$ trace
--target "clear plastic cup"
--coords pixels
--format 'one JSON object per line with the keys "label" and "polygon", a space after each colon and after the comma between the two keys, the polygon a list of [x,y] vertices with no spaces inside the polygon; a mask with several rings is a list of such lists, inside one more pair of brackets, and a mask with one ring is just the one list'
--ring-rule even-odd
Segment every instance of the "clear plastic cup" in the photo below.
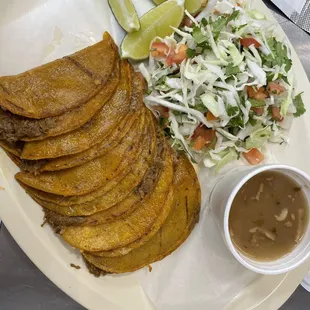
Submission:
{"label": "clear plastic cup", "polygon": [[294,167],[283,165],[261,165],[263,166],[251,167],[246,166],[237,168],[227,173],[223,178],[218,181],[213,190],[210,199],[212,214],[220,230],[224,240],[228,248],[234,256],[242,265],[255,272],[262,274],[272,275],[284,273],[294,269],[310,257],[310,227],[309,222],[304,236],[297,246],[292,251],[285,256],[273,261],[260,261],[254,260],[240,253],[233,244],[229,231],[229,215],[232,203],[236,195],[243,185],[250,179],[261,172],[268,171],[277,171],[285,174],[294,179],[302,189],[308,202],[309,213],[310,215],[310,177],[302,171]]}

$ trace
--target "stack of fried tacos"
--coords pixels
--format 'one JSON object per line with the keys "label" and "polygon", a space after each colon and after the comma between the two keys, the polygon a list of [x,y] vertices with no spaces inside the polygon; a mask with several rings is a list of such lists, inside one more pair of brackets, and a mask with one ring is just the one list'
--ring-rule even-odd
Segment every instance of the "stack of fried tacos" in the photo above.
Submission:
{"label": "stack of fried tacos", "polygon": [[76,53],[15,76],[0,77],[0,146],[21,170],[15,178],[32,198],[44,209],[46,222],[72,247],[80,250],[90,271],[96,275],[131,272],[162,259],[178,248],[186,239],[198,221],[201,201],[200,186],[193,166],[185,155],[176,153],[170,146],[151,111],[144,106],[143,97],[145,90],[144,81],[128,62],[119,59],[118,50],[110,35],[105,33],[102,41]]}

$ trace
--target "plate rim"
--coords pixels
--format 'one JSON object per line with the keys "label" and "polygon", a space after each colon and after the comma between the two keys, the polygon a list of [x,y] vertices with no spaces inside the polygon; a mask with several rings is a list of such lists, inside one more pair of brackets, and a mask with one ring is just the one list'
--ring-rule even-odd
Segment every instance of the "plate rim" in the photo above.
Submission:
{"label": "plate rim", "polygon": [[[47,270],[42,261],[50,259],[48,250],[41,255],[37,255],[35,250],[32,250],[35,244],[44,246],[43,240],[38,238],[28,219],[24,215],[19,202],[15,199],[13,191],[10,186],[0,166],[0,176],[1,184],[6,190],[0,191],[0,197],[4,203],[0,205],[0,208],[1,217],[8,230],[20,247],[33,262],[39,270],[45,274],[54,284],[72,298],[86,308],[95,310],[102,309],[102,303],[97,303],[98,299],[105,298],[95,290],[88,287],[81,294],[81,279],[77,278],[74,270],[70,270],[69,264],[65,265],[59,260],[53,261]],[[249,306],[246,299],[250,296],[257,294],[249,291],[252,289],[253,284],[249,285],[226,306],[224,310],[237,310],[235,303],[238,303],[238,310],[240,310],[240,303],[244,306],[243,310],[251,310],[249,309],[261,310],[273,308],[278,308],[283,304],[296,288],[310,267],[310,260],[309,260],[294,271],[284,275],[268,277],[263,275],[259,278],[269,278],[269,286],[262,286],[266,292],[267,288],[273,287],[270,293],[265,292],[265,297],[255,305]],[[297,67],[299,73],[302,74],[303,84],[309,84],[308,78],[298,57],[295,50],[280,25],[262,0],[254,0],[253,4],[260,9],[267,15],[268,19],[276,22],[279,28],[281,33],[288,41],[292,51],[293,64],[294,72]],[[150,304],[148,299],[140,285],[135,284],[134,287],[142,301],[140,309],[149,309],[155,307]],[[105,300],[109,309],[114,310],[125,309],[121,304],[112,304],[107,298]],[[60,273],[59,266],[70,276],[61,279],[57,279],[56,272]],[[23,225],[23,230],[18,231],[19,225]],[[25,229],[27,237],[28,239],[25,243]],[[247,295],[242,302],[243,295]],[[1,205],[6,205],[5,209]],[[9,219],[13,217],[14,221]],[[29,238],[30,235],[34,238]]]}

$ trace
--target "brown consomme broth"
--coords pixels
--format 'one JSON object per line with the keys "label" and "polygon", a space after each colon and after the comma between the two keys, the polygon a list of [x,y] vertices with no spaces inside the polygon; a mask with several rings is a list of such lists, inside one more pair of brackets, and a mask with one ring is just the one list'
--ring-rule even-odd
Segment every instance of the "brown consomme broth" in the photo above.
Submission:
{"label": "brown consomme broth", "polygon": [[245,183],[239,191],[233,201],[229,218],[229,229],[231,238],[235,247],[246,256],[259,261],[268,261],[275,260],[291,252],[303,237],[308,225],[308,202],[302,189],[292,178],[283,173],[275,171],[266,171],[255,176]]}

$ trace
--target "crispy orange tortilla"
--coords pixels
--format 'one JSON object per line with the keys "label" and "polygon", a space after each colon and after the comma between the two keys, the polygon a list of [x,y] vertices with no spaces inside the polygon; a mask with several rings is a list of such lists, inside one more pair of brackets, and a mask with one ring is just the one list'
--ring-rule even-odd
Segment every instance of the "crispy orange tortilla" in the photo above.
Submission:
{"label": "crispy orange tortilla", "polygon": [[[60,136],[52,137],[39,141],[26,142],[20,158],[33,160],[37,159],[54,158],[78,153],[88,149],[108,137],[119,121],[131,110],[130,101],[132,85],[130,85],[131,65],[126,61],[121,61],[121,75],[119,84],[113,96],[93,118],[80,128],[76,130]],[[104,100],[104,95],[101,99]]]}
{"label": "crispy orange tortilla", "polygon": [[141,116],[141,113],[136,113],[133,115],[129,115],[124,118],[113,130],[109,139],[105,139],[100,143],[96,144],[92,147],[82,152],[75,154],[61,157],[49,160],[41,167],[40,172],[49,171],[54,171],[66,169],[81,165],[95,158],[104,154],[109,148],[113,148],[124,136],[128,134],[135,122],[137,122]]}
{"label": "crispy orange tortilla", "polygon": [[4,140],[0,140],[0,147],[1,147],[8,152],[18,157],[20,157],[23,145],[23,143],[22,142],[20,146],[20,143],[11,143]]}
{"label": "crispy orange tortilla", "polygon": [[119,62],[117,58],[114,70],[102,90],[96,95],[85,103],[79,106],[60,115],[43,119],[28,119],[28,124],[30,121],[31,126],[42,127],[41,122],[46,122],[46,120],[50,121],[53,125],[49,128],[45,129],[44,133],[39,136],[22,138],[22,140],[27,141],[32,141],[41,140],[45,139],[49,137],[61,135],[79,128],[92,118],[107,102],[113,94],[118,84],[119,80],[120,73],[119,66]]}
{"label": "crispy orange tortilla", "polygon": [[72,155],[64,156],[50,160],[44,165],[42,167],[40,171],[53,171],[65,169],[80,165],[92,159],[97,157],[99,153],[105,152],[107,147],[113,148],[128,132],[133,124],[140,121],[141,113],[144,113],[143,104],[143,84],[141,84],[137,78],[134,78],[134,88],[131,93],[132,94],[130,103],[131,107],[135,107],[133,113],[129,113],[125,116],[120,121],[113,130],[110,137],[106,138],[100,143],[96,144],[92,147],[82,152],[77,153]]}
{"label": "crispy orange tortilla", "polygon": [[[140,238],[136,240],[128,245],[126,245],[123,247],[116,248],[108,251],[94,252],[93,254],[98,256],[105,257],[113,257],[125,255],[135,248],[139,247],[145,243],[155,235],[165,220],[167,216],[166,209],[164,208],[164,212],[159,214],[159,215],[153,225],[151,230]],[[165,202],[171,205],[173,200],[173,195],[175,195],[174,191],[172,190],[177,190],[176,188],[172,187],[171,188],[171,189]],[[172,152],[170,148],[168,153],[171,157]],[[174,178],[178,177],[175,173]],[[142,207],[140,203],[138,207]],[[143,200],[142,204],[145,203]],[[175,179],[174,182],[175,184]]]}
{"label": "crispy orange tortilla", "polygon": [[[57,204],[45,201],[36,197],[30,189],[29,194],[43,207],[58,214],[69,217],[85,216],[83,225],[98,225],[127,216],[140,206],[152,192],[157,183],[157,181],[162,169],[162,162],[166,152],[166,148],[157,148],[154,160],[150,165],[149,145],[150,141],[143,144],[143,151],[135,165],[111,190],[104,193],[98,198],[86,203],[71,205],[67,207],[57,205]],[[65,222],[64,216],[62,219],[62,226]],[[72,222],[72,219],[67,218],[68,223]],[[57,219],[53,220],[56,225]],[[143,161],[143,158],[148,159]]]}
{"label": "crispy orange tortilla", "polygon": [[[155,124],[151,121],[150,126],[150,131],[143,145],[140,149],[139,158],[135,161],[136,165],[128,165],[127,169],[123,169],[123,171],[105,185],[97,190],[84,195],[67,197],[44,192],[21,184],[33,198],[38,198],[39,201],[52,203],[50,204],[41,204],[51,210],[56,210],[58,206],[67,207],[71,207],[75,205],[79,205],[94,201],[97,198],[107,195],[115,200],[115,196],[112,191],[115,187],[119,186],[120,182],[126,182],[130,184],[131,181],[133,186],[139,183],[151,164],[154,158],[156,150],[155,148],[157,141],[153,125]],[[124,193],[122,193],[122,196],[117,198],[119,199],[123,197]],[[64,214],[70,215],[70,212]],[[71,214],[72,217],[75,214]]]}
{"label": "crispy orange tortilla", "polygon": [[[37,174],[47,171],[57,171],[74,167],[81,165],[85,163],[103,155],[109,150],[107,149],[113,148],[128,132],[134,124],[141,116],[142,111],[138,111],[134,116],[129,115],[122,120],[113,131],[111,135],[111,140],[105,139],[102,142],[95,145],[89,149],[85,151],[75,154],[54,159],[32,160],[21,160],[19,157],[19,168],[23,171],[29,172]],[[20,157],[21,149],[17,149],[13,144],[9,151],[14,151],[16,156]],[[0,139],[0,146],[2,144]]]}
{"label": "crispy orange tortilla", "polygon": [[103,88],[112,72],[118,52],[117,47],[109,34],[105,32],[103,41],[80,51],[74,54],[41,66],[15,76],[5,76],[0,78],[0,106],[16,114],[27,117],[36,119],[59,115],[79,106],[89,100]]}
{"label": "crispy orange tortilla", "polygon": [[[45,171],[56,171],[71,168],[85,163],[102,155],[108,148],[112,148],[127,134],[131,127],[135,122],[140,121],[142,111],[138,110],[133,113],[128,113],[116,126],[113,130],[110,137],[105,138],[101,143],[96,144],[89,149],[78,153],[53,159],[35,160],[19,160],[18,162],[21,170],[38,174]],[[2,146],[15,155],[20,157],[23,146],[23,142],[19,147],[17,143],[9,143],[3,140],[0,140],[0,146]],[[134,90],[131,100],[131,106],[135,106],[138,107],[143,105],[142,103],[143,97],[140,91],[137,95]]]}
{"label": "crispy orange tortilla", "polygon": [[36,175],[39,173],[42,168],[47,162],[46,160],[36,161],[32,161],[22,160],[20,157],[21,151],[23,146],[23,142],[21,141],[10,143],[6,141],[2,140],[0,140],[0,145],[4,150],[8,156],[21,170],[25,171],[30,172]]}
{"label": "crispy orange tortilla", "polygon": [[[127,165],[130,169],[125,169],[121,173],[122,178],[120,180],[117,176],[117,181],[114,179],[105,186],[96,191],[89,193],[88,198],[93,200],[77,204],[71,204],[68,206],[64,206],[38,198],[38,194],[31,189],[26,188],[27,192],[43,207],[62,215],[71,216],[87,216],[95,213],[99,215],[101,211],[109,209],[129,195],[133,192],[135,192],[136,201],[140,199],[139,186],[139,182],[143,183],[143,177],[148,167],[151,163],[152,157],[155,155],[149,153],[149,146],[151,145],[150,136],[146,136],[139,144],[139,149],[142,151],[138,153],[138,158],[133,158],[129,161],[127,161]],[[45,198],[46,194],[40,193],[40,197]],[[78,196],[77,198],[81,197],[83,202],[86,196]],[[114,183],[112,189],[110,183],[112,182]]]}
{"label": "crispy orange tortilla", "polygon": [[[93,252],[89,252],[90,254],[101,257],[116,257],[124,255],[148,242],[158,231],[161,227],[165,221],[170,212],[173,205],[174,189],[172,186],[166,198],[165,205],[163,209],[163,212],[159,213],[159,214],[150,230],[139,238],[127,245],[113,249],[105,251]],[[171,206],[168,208],[165,206]]]}
{"label": "crispy orange tortilla", "polygon": [[132,250],[123,256],[115,257],[99,257],[87,252],[83,254],[85,259],[96,267],[108,273],[122,273],[134,271],[164,258],[177,249],[187,238],[198,221],[201,201],[201,195],[199,183],[195,172],[190,162],[185,156],[181,156],[176,166],[174,185],[174,206],[165,223],[153,237],[146,243]]}
{"label": "crispy orange tortilla", "polygon": [[167,197],[171,189],[173,177],[173,169],[172,160],[170,154],[167,152],[163,162],[164,166],[158,182],[153,192],[147,201],[132,213],[128,217],[101,225],[80,227],[76,226],[68,227],[64,228],[61,234],[65,241],[74,247],[86,251],[92,252],[105,251],[119,247],[121,247],[133,242],[149,232],[160,215],[164,213],[168,215],[171,209],[172,203],[168,203]]}
{"label": "crispy orange tortilla", "polygon": [[[139,184],[135,178],[134,180],[134,174],[128,175],[125,179],[121,181],[119,186],[122,187],[126,184],[126,190],[120,191],[118,195],[114,196],[118,198],[113,201],[110,208],[103,211],[96,213],[85,218],[83,225],[87,226],[104,224],[108,222],[117,220],[126,217],[143,204],[149,197],[152,193],[157,183],[163,166],[162,163],[164,159],[165,153],[168,150],[165,148],[163,149],[158,149],[157,155],[154,160],[152,164]],[[129,192],[131,193],[125,197],[124,193],[128,193]],[[116,187],[114,191],[118,191],[118,187]]]}
{"label": "crispy orange tortilla", "polygon": [[34,175],[30,173],[24,172],[17,173],[15,177],[18,181],[36,189],[49,193],[66,196],[77,196],[89,193],[98,189],[106,184],[118,175],[122,170],[127,168],[132,158],[136,158],[136,156],[141,149],[139,145],[139,123],[136,123],[134,128],[121,141],[115,148],[107,150],[107,153],[102,156],[88,162],[80,166],[58,171],[41,173],[40,175]]}

